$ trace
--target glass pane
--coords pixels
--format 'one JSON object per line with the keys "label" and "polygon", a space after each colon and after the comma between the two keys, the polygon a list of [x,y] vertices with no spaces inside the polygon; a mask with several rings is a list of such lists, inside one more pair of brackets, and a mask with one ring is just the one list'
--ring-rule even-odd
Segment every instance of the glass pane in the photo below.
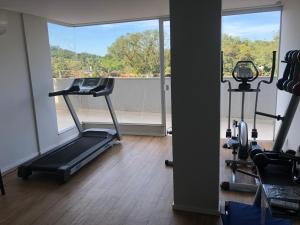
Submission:
{"label": "glass pane", "polygon": [[[259,70],[259,77],[255,81],[250,83],[252,88],[256,88],[259,81],[263,79],[267,79],[271,72],[272,58],[272,51],[278,51],[279,45],[280,19],[281,11],[274,11],[272,12],[266,12],[226,16],[222,16],[222,50],[224,53],[224,73],[227,79],[232,82],[233,88],[237,88],[238,84],[232,77],[232,71],[239,60],[252,60]],[[269,85],[263,84],[259,93],[258,110],[266,113],[275,114],[276,108],[276,81]],[[259,134],[258,138],[261,140],[272,140],[274,135],[274,127],[275,121],[269,118],[257,116],[257,129]],[[225,131],[227,127],[228,109],[228,84],[221,84],[221,137],[225,139]],[[245,119],[248,124],[249,138],[251,138],[251,131],[253,124],[255,97],[255,93],[246,93],[245,102]],[[231,118],[239,121],[241,117],[241,93],[232,93],[232,110]]]}
{"label": "glass pane", "polygon": [[222,49],[224,53],[224,74],[227,76],[231,76],[231,71],[237,61],[242,60],[250,60],[254,61],[258,68],[261,76],[268,76],[270,75],[272,60],[271,62],[272,51],[278,51],[279,43],[280,21],[280,14],[279,10],[274,12],[270,12],[246,14],[227,16],[222,16]]}
{"label": "glass pane", "polygon": [[[119,123],[157,124],[161,124],[161,101],[160,78],[159,41],[159,25],[158,20],[143,21],[89,26],[72,28],[54,24],[48,24],[50,46],[51,47],[52,70],[55,89],[65,88],[75,77],[115,77],[115,86],[111,98]],[[73,103],[78,113],[80,120],[86,122],[111,122],[111,118],[104,99],[85,96],[72,96]],[[61,112],[67,109],[61,105],[56,107],[61,109],[58,113],[58,119],[67,114]],[[58,125],[60,128],[65,126]]]}

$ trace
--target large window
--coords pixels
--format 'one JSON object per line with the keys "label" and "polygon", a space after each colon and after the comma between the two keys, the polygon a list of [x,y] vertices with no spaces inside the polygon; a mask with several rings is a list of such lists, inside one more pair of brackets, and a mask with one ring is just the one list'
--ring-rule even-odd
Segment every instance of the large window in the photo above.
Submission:
{"label": "large window", "polygon": [[[52,71],[54,83],[54,88],[57,90],[64,88],[69,85],[72,80],[77,77],[115,77],[116,79],[114,91],[112,95],[112,100],[118,119],[120,123],[151,124],[161,124],[162,120],[161,113],[160,65],[159,40],[159,20],[130,22],[113,24],[78,27],[69,27],[53,24],[48,24],[50,46],[51,46]],[[103,99],[83,96],[72,96],[72,100],[79,115],[80,120],[86,122],[111,122],[109,114]],[[62,98],[56,98],[56,105],[59,129],[60,131],[71,126],[72,122]],[[171,64],[166,61],[165,65]],[[169,60],[168,56],[165,60]]]}
{"label": "large window", "polygon": [[280,21],[280,11],[276,11],[272,12],[268,12],[247,14],[223,16],[222,21],[222,49],[224,53],[224,73],[229,76],[231,75],[231,71],[235,64],[239,60],[253,60],[259,69],[261,76],[268,76],[270,73],[272,61],[272,51],[278,51],[279,43]]}
{"label": "large window", "polygon": [[[258,81],[265,78],[270,75],[272,60],[272,51],[278,51],[279,47],[280,29],[280,21],[281,11],[274,11],[272,12],[264,12],[248,14],[233,15],[223,16],[222,21],[222,49],[224,53],[224,73],[227,79],[232,79],[235,88],[238,84],[230,77],[233,69],[237,61],[242,60],[252,60],[258,68],[260,73],[260,77],[250,85],[256,88]],[[263,85],[259,94],[259,99],[258,110],[264,112],[275,114],[276,106],[276,86],[275,81],[270,85]],[[274,135],[274,120],[258,116],[257,127],[259,134],[259,139],[264,140],[272,140]],[[221,137],[225,138],[225,132],[227,124],[228,102],[228,85],[221,84]],[[255,101],[255,94],[251,93],[247,93],[245,100],[245,118],[248,124],[249,129],[253,128],[254,105]],[[238,120],[241,116],[241,95],[237,94],[232,94],[232,117]]]}

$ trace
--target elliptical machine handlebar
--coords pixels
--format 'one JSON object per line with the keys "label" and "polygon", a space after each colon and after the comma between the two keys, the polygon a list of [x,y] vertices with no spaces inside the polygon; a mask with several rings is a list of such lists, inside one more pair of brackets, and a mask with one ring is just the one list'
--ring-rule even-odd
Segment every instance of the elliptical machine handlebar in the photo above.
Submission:
{"label": "elliptical machine handlebar", "polygon": [[267,80],[262,80],[263,83],[267,84],[271,84],[273,82],[274,78],[276,63],[276,55],[277,53],[278,52],[274,51],[272,53],[272,66],[271,71],[270,78],[267,82]]}
{"label": "elliptical machine handlebar", "polygon": [[223,55],[223,51],[221,51],[221,82],[224,83],[229,82],[229,80],[224,80],[224,71],[223,60],[224,62]]}
{"label": "elliptical machine handlebar", "polygon": [[[228,121],[226,133],[226,138],[231,138],[232,136],[231,127],[230,129],[231,121],[231,91],[228,92],[229,96],[229,100],[228,117]],[[223,63],[224,65],[223,60],[223,51],[221,51],[221,82],[224,83],[228,83],[229,90],[233,89],[232,88],[231,83],[229,80],[224,80],[224,70]]]}

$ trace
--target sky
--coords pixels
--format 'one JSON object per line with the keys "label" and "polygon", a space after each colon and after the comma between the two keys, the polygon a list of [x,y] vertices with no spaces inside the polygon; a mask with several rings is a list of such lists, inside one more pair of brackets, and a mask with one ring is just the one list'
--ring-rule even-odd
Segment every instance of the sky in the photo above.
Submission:
{"label": "sky", "polygon": [[[120,23],[115,24],[99,25],[72,28],[49,23],[48,25],[49,35],[49,41],[51,46],[58,46],[62,48],[77,52],[84,52],[104,56],[107,52],[107,48],[119,37],[128,33],[142,32],[148,30],[158,29],[159,25],[157,20],[147,20],[149,21],[144,21]],[[223,16],[222,21],[222,32],[233,36],[237,36],[243,38],[247,38],[251,40],[271,40],[275,34],[280,30],[280,12],[269,12],[227,16]],[[169,22],[167,21],[164,25],[166,45],[169,46]],[[197,29],[197,23],[195,23],[195,29]]]}
{"label": "sky", "polygon": [[251,40],[271,40],[274,36],[274,35],[278,33],[280,28],[280,11],[274,12],[256,13],[239,15],[225,16],[222,17],[222,32],[233,36],[237,36],[243,38],[247,38]]}

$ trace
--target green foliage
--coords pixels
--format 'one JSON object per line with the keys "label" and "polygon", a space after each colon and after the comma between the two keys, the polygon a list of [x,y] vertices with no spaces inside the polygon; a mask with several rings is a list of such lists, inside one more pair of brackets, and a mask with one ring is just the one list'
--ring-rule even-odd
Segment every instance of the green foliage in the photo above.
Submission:
{"label": "green foliage", "polygon": [[124,36],[119,37],[108,49],[108,56],[118,61],[122,64],[127,66],[127,71],[135,75],[151,76],[158,76],[160,71],[159,48],[159,32],[156,30],[149,30],[144,32],[128,34]]}
{"label": "green foliage", "polygon": [[224,54],[224,74],[227,76],[231,76],[232,69],[233,69],[237,61],[242,60],[252,60],[257,67],[258,67],[260,71],[260,75],[265,76],[270,75],[272,62],[272,52],[278,50],[279,40],[279,35],[274,36],[274,38],[270,41],[260,41],[262,40],[253,41],[246,39],[243,40],[238,37],[233,37],[223,33],[222,40],[222,47]]}
{"label": "green foliage", "polygon": [[[57,78],[74,77],[96,77],[100,76],[129,77],[152,77],[159,76],[160,71],[159,34],[158,30],[149,30],[147,31],[127,34],[118,38],[108,49],[108,53],[104,57],[87,53],[78,53],[55,46],[51,46],[52,71],[53,77]],[[253,41],[224,34],[222,37],[222,47],[224,54],[224,71],[225,75],[230,76],[231,72],[237,61],[242,60],[252,60],[261,70],[261,75],[265,76],[269,74],[271,69],[271,63],[272,51],[277,50],[279,41],[279,35],[277,35],[270,41]],[[169,76],[171,74],[170,55],[170,49],[165,48],[165,74]]]}

